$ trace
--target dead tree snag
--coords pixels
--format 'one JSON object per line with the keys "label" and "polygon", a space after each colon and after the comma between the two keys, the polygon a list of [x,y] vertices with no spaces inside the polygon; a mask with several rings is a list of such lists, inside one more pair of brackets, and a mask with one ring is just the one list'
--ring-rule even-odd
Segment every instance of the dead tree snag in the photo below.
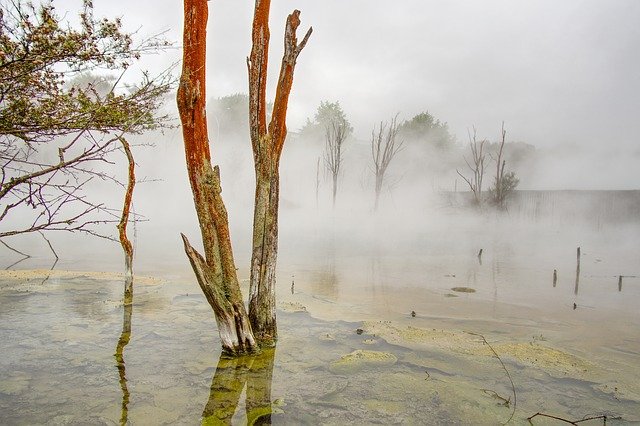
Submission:
{"label": "dead tree snag", "polygon": [[387,169],[389,165],[398,152],[403,148],[403,140],[397,141],[398,128],[396,115],[389,124],[381,122],[377,133],[375,127],[372,132],[371,149],[373,164],[373,169],[375,176],[375,196],[374,211],[378,211],[379,199],[382,189]]}
{"label": "dead tree snag", "polygon": [[131,299],[133,292],[133,247],[127,235],[127,225],[129,220],[130,210],[135,182],[135,164],[133,155],[129,143],[123,136],[119,138],[128,161],[128,174],[127,185],[120,222],[118,223],[117,228],[119,232],[119,240],[123,249],[125,257],[125,281],[124,296],[125,304]]}
{"label": "dead tree snag", "polygon": [[218,167],[212,167],[207,129],[205,102],[206,29],[208,13],[208,0],[184,0],[184,16],[183,65],[177,97],[177,102],[182,126],[187,168],[203,242],[205,257],[199,254],[190,244],[186,236],[182,235],[185,249],[199,284],[214,312],[218,327],[223,350],[229,354],[235,355],[255,351],[257,346],[243,301],[238,282],[230,238],[227,214],[221,195],[221,187]]}
{"label": "dead tree snag", "polygon": [[473,204],[480,206],[482,203],[482,183],[484,175],[485,161],[485,154],[483,150],[486,140],[477,141],[477,135],[476,128],[473,126],[473,137],[469,131],[469,144],[472,156],[471,164],[465,157],[463,157],[471,173],[470,177],[463,175],[460,171],[456,170],[457,174],[467,183],[473,195]]}
{"label": "dead tree snag", "polygon": [[296,31],[300,23],[299,10],[294,10],[287,18],[285,30],[284,50],[271,119],[267,127],[267,111],[266,90],[268,55],[270,33],[268,24],[270,8],[270,0],[256,0],[252,31],[252,49],[247,62],[249,78],[249,106],[250,134],[254,158],[256,181],[249,304],[249,317],[257,338],[263,345],[273,345],[277,338],[275,299],[275,277],[278,237],[279,163],[287,132],[286,125],[286,115],[289,95],[291,91],[296,60],[312,32],[310,27],[301,42],[297,41]]}
{"label": "dead tree snag", "polygon": [[343,153],[342,148],[348,132],[348,127],[343,120],[331,120],[330,124],[326,126],[324,160],[326,169],[331,176],[332,180],[332,206],[335,208],[338,185],[338,181],[343,160]]}

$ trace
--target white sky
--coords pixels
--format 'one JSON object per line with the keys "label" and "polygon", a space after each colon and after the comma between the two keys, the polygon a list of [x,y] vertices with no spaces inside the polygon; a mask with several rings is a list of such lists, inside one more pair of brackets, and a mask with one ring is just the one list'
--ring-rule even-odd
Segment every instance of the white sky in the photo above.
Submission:
{"label": "white sky", "polygon": [[[496,139],[504,119],[511,140],[523,141],[576,159],[572,172],[588,176],[592,170],[605,170],[602,180],[616,177],[604,186],[640,188],[640,1],[634,0],[446,0],[404,0],[400,1],[330,0],[312,1],[272,0],[270,85],[276,81],[282,49],[282,34],[286,15],[295,8],[301,9],[300,38],[311,24],[315,31],[298,60],[287,126],[295,131],[323,100],[339,101],[355,128],[356,136],[367,138],[374,124],[399,112],[404,119],[426,110],[450,125],[453,132],[464,142],[467,128],[475,124],[481,137]],[[208,96],[218,96],[247,91],[246,57],[249,53],[253,1],[213,0],[209,2]],[[127,29],[139,29],[143,36],[168,29],[167,38],[181,44],[182,2],[177,0],[94,0],[98,16],[122,16]],[[179,59],[179,49],[168,54],[146,59],[151,72]],[[80,0],[55,0],[57,10],[78,9]],[[594,162],[606,161],[608,166],[589,167]],[[591,177],[595,184],[600,176]]]}

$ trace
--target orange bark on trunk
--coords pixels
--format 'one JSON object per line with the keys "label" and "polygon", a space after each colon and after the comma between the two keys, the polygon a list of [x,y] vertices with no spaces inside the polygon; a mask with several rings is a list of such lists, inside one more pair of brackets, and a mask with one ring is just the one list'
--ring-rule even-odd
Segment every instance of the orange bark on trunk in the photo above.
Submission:
{"label": "orange bark on trunk", "polygon": [[125,305],[130,304],[133,292],[133,247],[127,235],[127,225],[129,220],[130,210],[135,182],[135,164],[133,155],[128,142],[123,136],[119,138],[122,145],[128,161],[128,174],[127,187],[123,204],[123,208],[120,221],[117,226],[119,233],[119,239],[125,255],[125,284],[124,295]]}
{"label": "orange bark on trunk", "polygon": [[240,291],[230,238],[227,213],[221,195],[220,173],[217,166],[212,168],[206,117],[206,76],[205,72],[206,58],[206,29],[208,14],[208,0],[184,0],[184,11],[183,67],[177,97],[178,107],[182,126],[187,168],[204,247],[204,258],[191,246],[186,236],[182,235],[185,249],[199,284],[214,311],[223,349],[227,353],[235,355],[257,351],[257,346]]}

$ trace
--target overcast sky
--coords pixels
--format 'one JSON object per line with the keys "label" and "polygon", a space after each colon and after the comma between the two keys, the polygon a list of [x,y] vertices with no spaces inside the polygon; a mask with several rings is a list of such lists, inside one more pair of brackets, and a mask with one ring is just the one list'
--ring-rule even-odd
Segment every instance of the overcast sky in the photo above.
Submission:
{"label": "overcast sky", "polygon": [[[496,139],[504,119],[510,140],[525,141],[573,162],[568,169],[599,187],[640,188],[640,0],[542,0],[530,1],[498,0],[401,0],[397,1],[333,0],[310,1],[272,0],[270,86],[276,81],[282,49],[285,16],[295,8],[301,9],[300,37],[311,24],[315,32],[298,60],[287,127],[295,131],[307,117],[312,117],[321,100],[339,101],[360,138],[367,138],[374,124],[399,112],[404,119],[426,110],[448,124],[461,141],[466,141],[466,129],[475,124],[481,137]],[[249,53],[253,1],[213,0],[209,2],[208,96],[220,96],[247,91],[246,57]],[[122,16],[126,27],[146,35],[166,30],[168,38],[181,44],[183,2],[176,0],[94,0],[98,16]],[[177,50],[148,60],[147,64],[154,69],[179,59],[181,53]],[[79,8],[80,0],[55,0],[58,11]]]}

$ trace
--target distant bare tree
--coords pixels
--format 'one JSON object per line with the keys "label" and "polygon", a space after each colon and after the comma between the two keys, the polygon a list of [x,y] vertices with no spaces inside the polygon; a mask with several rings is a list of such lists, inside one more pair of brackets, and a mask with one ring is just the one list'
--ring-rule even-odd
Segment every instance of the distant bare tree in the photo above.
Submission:
{"label": "distant bare tree", "polygon": [[324,156],[325,167],[332,177],[333,188],[332,186],[332,197],[333,205],[335,208],[338,180],[343,158],[342,153],[342,147],[347,136],[349,127],[343,120],[332,120],[330,124],[326,127],[326,140]]}
{"label": "distant bare tree", "polygon": [[462,174],[460,171],[456,170],[459,176],[461,176],[468,185],[474,196],[474,203],[480,205],[482,201],[482,183],[484,174],[485,160],[485,154],[483,150],[486,140],[477,141],[477,129],[473,126],[473,136],[469,131],[469,144],[472,155],[472,159],[471,163],[464,157],[463,157],[472,174],[469,178]]}
{"label": "distant bare tree", "polygon": [[514,172],[509,172],[505,174],[505,168],[506,162],[503,158],[504,147],[506,139],[506,132],[503,121],[501,131],[501,140],[496,158],[491,157],[496,163],[496,172],[494,180],[494,187],[489,190],[492,201],[498,208],[503,209],[505,206],[505,201],[509,194],[511,194],[518,185],[519,181]]}
{"label": "distant bare tree", "polygon": [[403,140],[397,141],[398,128],[396,115],[389,124],[381,122],[377,133],[374,125],[372,132],[371,149],[375,178],[375,198],[374,211],[378,210],[379,198],[382,188],[384,182],[385,174],[389,165],[395,156],[403,147]]}
{"label": "distant bare tree", "polygon": [[318,208],[319,204],[319,196],[320,176],[320,157],[317,158],[316,177],[315,191],[316,199],[316,208]]}

